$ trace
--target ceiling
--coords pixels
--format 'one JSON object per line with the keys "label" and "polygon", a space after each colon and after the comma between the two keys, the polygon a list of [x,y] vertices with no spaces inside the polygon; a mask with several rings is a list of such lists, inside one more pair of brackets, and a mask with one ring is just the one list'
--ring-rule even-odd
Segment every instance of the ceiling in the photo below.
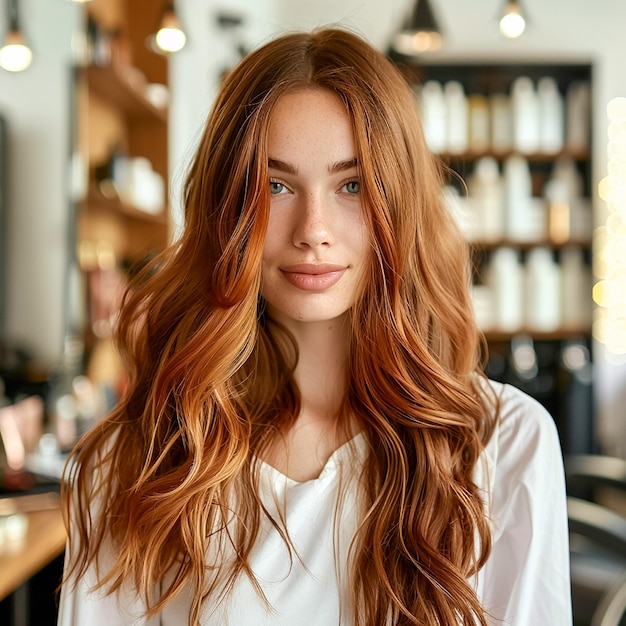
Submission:
{"label": "ceiling", "polygon": [[[528,18],[528,29],[518,40],[504,40],[498,29],[499,14],[504,4],[503,0],[429,0],[445,35],[445,49],[439,54],[457,56],[471,50],[474,56],[493,55],[494,50],[506,56],[534,55],[540,57],[547,53],[553,57],[565,49],[569,58],[574,55],[586,60],[593,56],[597,42],[607,37],[623,39],[623,26],[626,22],[626,1],[619,0],[520,0]],[[363,34],[379,47],[386,48],[391,37],[413,5],[413,0],[278,0],[282,20],[277,27],[308,28],[330,23],[339,23],[355,29]],[[626,44],[623,51],[626,57]]]}

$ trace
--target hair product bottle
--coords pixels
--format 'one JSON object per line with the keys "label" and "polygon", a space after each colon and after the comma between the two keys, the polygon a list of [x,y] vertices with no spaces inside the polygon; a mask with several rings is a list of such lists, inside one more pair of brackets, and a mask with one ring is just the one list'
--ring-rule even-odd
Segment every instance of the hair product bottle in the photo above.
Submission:
{"label": "hair product bottle", "polygon": [[512,110],[510,96],[503,94],[492,94],[489,98],[490,126],[490,134],[491,148],[494,153],[499,154],[506,153],[511,150],[513,144],[512,129]]}
{"label": "hair product bottle", "polygon": [[495,250],[491,257],[489,268],[489,283],[492,287],[493,301],[495,316],[495,327],[499,330],[505,332],[516,332],[523,326],[523,295],[524,273],[520,258],[519,252],[509,247],[503,247]]}
{"label": "hair product bottle", "polygon": [[526,326],[532,330],[548,332],[557,330],[561,325],[561,281],[560,268],[554,260],[552,250],[542,247],[533,249],[528,252],[526,263]]}
{"label": "hair product bottle", "polygon": [[462,84],[457,81],[448,81],[444,87],[444,93],[446,105],[447,119],[447,151],[452,154],[461,154],[467,151],[468,145],[468,105]]}
{"label": "hair product bottle", "polygon": [[445,152],[447,144],[447,119],[446,102],[444,96],[442,84],[437,81],[431,80],[422,85],[420,96],[422,120],[426,142],[431,151],[435,153],[441,153]]}
{"label": "hair product bottle", "polygon": [[515,154],[507,158],[504,164],[505,230],[507,237],[513,241],[523,242],[540,240],[545,237],[546,229],[545,203],[543,198],[533,198],[532,193],[532,183],[529,165],[525,157]]}
{"label": "hair product bottle", "polygon": [[533,83],[530,78],[522,76],[515,80],[512,87],[513,138],[514,149],[523,154],[529,154],[536,153],[539,148],[539,100]]}
{"label": "hair product bottle", "polygon": [[564,140],[564,103],[555,80],[550,77],[544,77],[539,80],[537,88],[539,107],[539,151],[549,154],[554,154],[562,151]]}
{"label": "hair product bottle", "polygon": [[492,157],[482,157],[477,162],[473,173],[468,180],[468,191],[476,209],[477,238],[482,241],[493,242],[502,239],[504,235],[504,193],[503,184],[497,161]]}

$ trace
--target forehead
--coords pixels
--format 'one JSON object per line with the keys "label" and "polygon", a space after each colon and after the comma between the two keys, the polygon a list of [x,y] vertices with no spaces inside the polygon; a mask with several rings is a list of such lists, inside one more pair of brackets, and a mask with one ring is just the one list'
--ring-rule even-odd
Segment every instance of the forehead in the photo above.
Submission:
{"label": "forehead", "polygon": [[345,152],[344,158],[355,157],[355,146],[352,120],[342,99],[331,90],[320,88],[307,88],[282,95],[275,104],[269,119],[268,145],[270,157],[275,156],[272,152],[276,150],[289,151],[294,149],[312,151],[322,149],[333,149]]}

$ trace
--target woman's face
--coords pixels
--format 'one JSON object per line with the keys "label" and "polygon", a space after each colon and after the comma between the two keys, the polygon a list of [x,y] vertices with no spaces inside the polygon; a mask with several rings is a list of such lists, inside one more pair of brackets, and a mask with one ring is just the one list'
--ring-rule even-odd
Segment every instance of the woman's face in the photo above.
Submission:
{"label": "woman's face", "polygon": [[269,222],[262,257],[262,293],[272,317],[291,327],[294,322],[317,322],[333,320],[345,315],[355,301],[369,255],[369,237],[364,220],[363,199],[351,122],[343,102],[331,90],[307,89],[283,96],[277,103],[270,120],[268,149],[271,202]]}

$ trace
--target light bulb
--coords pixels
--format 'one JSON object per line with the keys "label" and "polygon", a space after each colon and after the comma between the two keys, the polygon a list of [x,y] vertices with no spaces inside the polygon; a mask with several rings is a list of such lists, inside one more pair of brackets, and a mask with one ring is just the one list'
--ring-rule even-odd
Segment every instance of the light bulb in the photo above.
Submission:
{"label": "light bulb", "polygon": [[517,38],[524,32],[526,24],[525,18],[523,16],[519,4],[516,0],[511,0],[507,2],[500,21],[500,30],[507,38]]}
{"label": "light bulb", "polygon": [[416,33],[410,33],[402,32],[397,34],[394,39],[394,48],[403,54],[407,55],[411,55],[418,53],[437,50],[442,47],[443,40],[440,34],[436,32],[421,31]]}
{"label": "light bulb", "polygon": [[24,39],[19,31],[12,30],[8,33],[4,44],[0,50],[0,67],[8,71],[17,72],[25,70],[32,63],[32,52],[29,47],[25,44]]}
{"label": "light bulb", "polygon": [[178,28],[172,27],[163,27],[158,30],[155,37],[157,46],[162,50],[166,52],[176,52],[182,49],[186,42],[186,37],[183,31]]}
{"label": "light bulb", "polygon": [[186,42],[186,36],[180,25],[177,17],[173,9],[169,9],[165,13],[162,20],[161,25],[155,36],[155,42],[158,48],[165,52],[176,52],[182,49]]}

